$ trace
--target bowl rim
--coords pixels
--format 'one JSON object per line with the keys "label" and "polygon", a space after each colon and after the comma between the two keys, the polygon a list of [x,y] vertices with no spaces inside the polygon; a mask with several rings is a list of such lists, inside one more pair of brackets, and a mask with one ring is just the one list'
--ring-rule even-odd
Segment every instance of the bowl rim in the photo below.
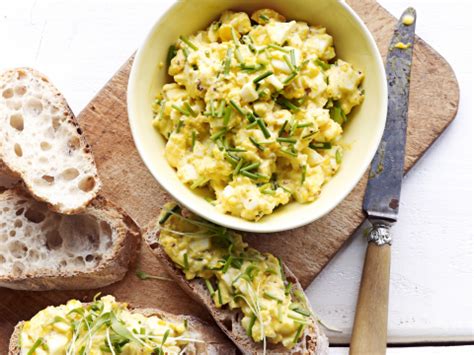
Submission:
{"label": "bowl rim", "polygon": [[[139,138],[138,128],[133,122],[138,120],[133,118],[134,114],[132,108],[135,104],[133,92],[139,69],[139,65],[146,50],[147,45],[158,28],[163,18],[171,11],[178,7],[182,1],[177,1],[167,9],[158,17],[146,36],[135,55],[131,68],[127,86],[127,113],[129,125],[135,146],[143,163],[154,178],[165,191],[181,204],[194,213],[214,223],[228,228],[245,232],[258,233],[272,233],[288,231],[307,225],[322,218],[336,208],[351,192],[360,181],[376,153],[385,128],[388,99],[388,92],[385,68],[383,60],[373,36],[363,21],[353,9],[343,0],[338,0],[334,2],[343,7],[346,12],[355,20],[362,31],[367,42],[375,56],[377,70],[381,76],[381,96],[382,100],[381,109],[382,122],[378,131],[374,133],[376,143],[361,162],[359,170],[353,174],[353,178],[330,204],[318,213],[302,215],[301,218],[297,218],[281,223],[262,223],[258,221],[249,221],[236,216],[235,222],[222,221],[212,215],[206,215],[185,200],[178,196],[171,186],[154,171],[145,157],[145,148]],[[219,212],[218,215],[225,213]]]}

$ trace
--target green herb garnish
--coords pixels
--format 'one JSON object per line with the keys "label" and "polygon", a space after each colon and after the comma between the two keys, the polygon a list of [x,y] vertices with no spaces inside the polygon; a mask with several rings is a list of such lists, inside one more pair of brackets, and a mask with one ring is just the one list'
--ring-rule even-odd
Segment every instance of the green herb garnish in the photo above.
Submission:
{"label": "green herb garnish", "polygon": [[316,65],[320,66],[323,70],[327,70],[330,69],[330,64],[327,63],[319,59],[315,59],[314,62]]}
{"label": "green herb garnish", "polygon": [[158,223],[161,225],[165,223],[173,214],[176,214],[180,212],[181,211],[181,207],[178,205],[174,205],[171,209],[166,212],[160,219]]}
{"label": "green herb garnish", "polygon": [[258,83],[268,77],[274,74],[272,71],[268,71],[256,77],[253,81],[253,82],[257,84]]}
{"label": "green herb garnish", "polygon": [[332,148],[332,144],[329,142],[313,142],[315,143],[310,143],[309,146],[310,148],[315,150],[320,149],[330,149]]}
{"label": "green herb garnish", "polygon": [[166,277],[151,275],[143,271],[139,270],[136,271],[136,275],[140,280],[144,280],[155,279],[165,281],[174,281],[171,279]]}
{"label": "green herb garnish", "polygon": [[230,73],[230,69],[232,54],[232,49],[230,46],[227,50],[226,58],[224,62],[224,74],[227,75]]}
{"label": "green herb garnish", "polygon": [[172,104],[171,107],[181,113],[186,116],[190,116],[190,112],[189,112],[186,110],[177,106],[178,105]]}
{"label": "green herb garnish", "polygon": [[253,137],[249,137],[249,139],[251,142],[258,150],[262,151],[266,150],[265,149],[260,143],[256,142],[254,138]]}
{"label": "green herb garnish", "polygon": [[196,51],[197,49],[198,51],[198,47],[191,42],[188,38],[184,36],[181,36],[179,37],[181,41],[185,43],[187,46]]}
{"label": "green herb garnish", "polygon": [[176,56],[177,52],[177,49],[175,45],[171,45],[168,50],[166,62],[168,67],[170,66],[172,59]]}
{"label": "green herb garnish", "polygon": [[278,137],[276,140],[279,142],[290,143],[294,144],[295,143],[298,141],[294,138],[282,137]]}
{"label": "green herb garnish", "polygon": [[259,118],[257,118],[256,121],[263,134],[265,138],[270,138],[271,136],[271,135],[266,126],[264,122]]}

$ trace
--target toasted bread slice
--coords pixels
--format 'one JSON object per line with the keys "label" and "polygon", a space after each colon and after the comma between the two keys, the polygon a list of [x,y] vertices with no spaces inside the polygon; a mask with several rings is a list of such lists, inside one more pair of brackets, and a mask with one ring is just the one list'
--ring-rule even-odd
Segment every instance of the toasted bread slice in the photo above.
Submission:
{"label": "toasted bread slice", "polygon": [[49,210],[44,203],[38,202],[20,189],[16,188],[7,190],[0,194],[0,286],[13,289],[32,290],[71,289],[90,289],[107,285],[122,279],[129,268],[129,264],[135,259],[140,241],[140,230],[133,220],[122,211],[103,198],[97,197],[81,215],[62,215]]}
{"label": "toasted bread slice", "polygon": [[31,69],[20,68],[6,71],[0,75],[0,158],[13,176],[21,177],[31,194],[41,201],[47,202],[53,210],[66,214],[80,213],[86,206],[97,194],[101,185],[90,147],[86,142],[77,121],[64,98],[45,76]]}
{"label": "toasted bread slice", "polygon": [[[221,308],[216,307],[203,280],[199,278],[191,280],[186,280],[183,273],[168,256],[158,241],[160,229],[158,219],[150,223],[144,235],[144,239],[154,254],[161,262],[167,271],[177,282],[179,286],[195,300],[207,308],[213,318],[221,329],[236,345],[244,354],[263,354],[262,344],[254,342],[246,333],[246,331],[241,324],[242,313],[237,309],[232,310],[227,307]],[[306,328],[301,338],[300,342],[291,349],[287,349],[281,344],[267,344],[266,354],[312,354],[323,355],[328,353],[329,345],[326,337],[318,326],[315,318],[311,316],[311,322]],[[304,290],[297,279],[284,263],[282,266],[288,281],[292,282],[299,291],[304,295]],[[309,307],[309,301],[305,298],[306,302]]]}
{"label": "toasted bread slice", "polygon": [[[143,309],[137,308],[131,310],[134,312],[140,313],[147,317],[156,316],[168,321],[181,322],[187,321],[190,332],[196,337],[204,341],[204,343],[189,343],[184,353],[188,355],[195,354],[222,355],[220,354],[230,355],[237,354],[237,350],[233,344],[214,326],[208,324],[195,317],[182,315],[176,315],[157,309]],[[21,355],[19,343],[21,330],[24,322],[19,322],[15,327],[10,339],[8,355]]]}

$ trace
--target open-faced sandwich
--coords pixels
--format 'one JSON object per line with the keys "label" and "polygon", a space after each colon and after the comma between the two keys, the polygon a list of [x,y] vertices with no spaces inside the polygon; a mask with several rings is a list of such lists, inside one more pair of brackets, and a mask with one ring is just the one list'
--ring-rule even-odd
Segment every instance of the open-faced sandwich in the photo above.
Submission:
{"label": "open-faced sandwich", "polygon": [[185,291],[207,308],[219,326],[239,348],[245,354],[265,353],[270,354],[324,354],[328,346],[327,339],[318,327],[316,319],[300,284],[288,268],[276,257],[268,253],[262,253],[250,247],[243,241],[242,236],[223,227],[218,226],[182,210],[178,204],[168,204],[164,209],[159,219],[151,224],[144,237],[154,253],[160,258],[167,270],[177,281]]}
{"label": "open-faced sandwich", "polygon": [[55,307],[51,306],[39,312],[30,320],[18,323],[10,340],[9,355],[26,354],[30,355],[83,354],[119,354],[136,355],[155,354],[159,355],[170,354],[236,354],[234,346],[219,332],[215,328],[204,323],[193,317],[187,316],[178,316],[156,309],[131,309],[124,303],[117,302],[113,296],[105,296],[90,303],[82,303],[77,300],[71,300],[66,304]]}

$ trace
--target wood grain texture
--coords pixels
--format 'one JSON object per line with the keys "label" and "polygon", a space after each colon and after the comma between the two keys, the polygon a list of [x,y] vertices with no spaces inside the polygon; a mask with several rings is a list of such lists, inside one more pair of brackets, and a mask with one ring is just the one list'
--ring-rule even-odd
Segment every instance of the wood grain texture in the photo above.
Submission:
{"label": "wood grain texture", "polygon": [[[126,110],[126,88],[131,62],[131,58],[95,97],[79,116],[79,120],[93,149],[103,183],[103,194],[122,207],[142,226],[155,216],[164,202],[171,199],[155,181],[142,162],[134,146],[129,129]],[[361,205],[366,182],[365,176],[348,197],[333,211],[318,221],[293,231],[268,235],[249,235],[247,240],[259,249],[269,251],[281,256],[306,287],[330,260],[363,220]],[[409,170],[454,118],[457,108],[459,93],[456,79],[449,64],[421,39],[417,38],[415,47],[412,74],[406,161],[405,168]],[[209,319],[205,311],[194,303],[174,284],[166,281],[139,281],[131,270],[122,282],[100,290],[104,293],[113,293],[120,300],[125,300],[137,306],[148,307],[159,307],[171,312],[190,313]],[[0,354],[5,349],[10,334],[17,321],[29,318],[47,305],[61,303],[73,297],[89,301],[98,290],[75,292],[25,292],[0,289]],[[396,19],[373,0],[347,1],[366,23],[373,34],[381,52],[385,56]],[[140,268],[151,273],[163,275],[158,261],[146,250],[142,250],[139,262]]]}
{"label": "wood grain texture", "polygon": [[391,245],[386,245],[378,246],[374,243],[369,243],[366,254],[360,288],[350,347],[350,355],[363,355],[367,354],[376,355],[382,355],[386,354],[387,334],[388,304],[390,273]]}

